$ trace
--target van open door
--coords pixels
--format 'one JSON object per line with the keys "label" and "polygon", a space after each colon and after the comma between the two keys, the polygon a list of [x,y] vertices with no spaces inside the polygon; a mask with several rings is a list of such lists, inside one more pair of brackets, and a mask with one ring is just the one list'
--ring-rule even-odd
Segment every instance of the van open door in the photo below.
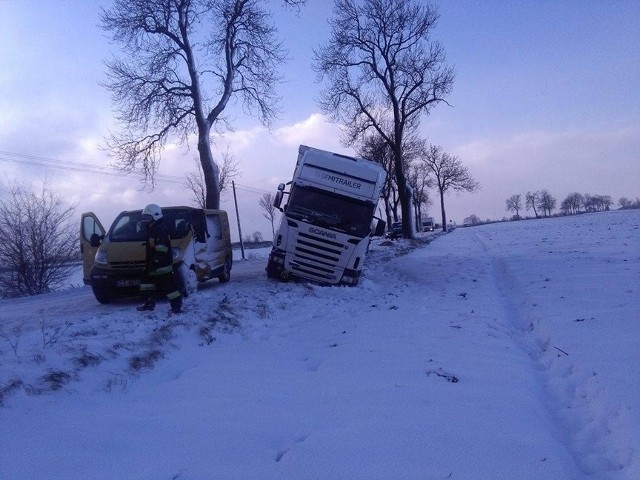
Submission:
{"label": "van open door", "polygon": [[96,216],[93,212],[86,212],[81,215],[80,236],[80,247],[83,264],[83,280],[85,285],[90,285],[90,272],[94,262],[95,255],[101,242],[104,237],[106,231]]}
{"label": "van open door", "polygon": [[228,219],[225,212],[219,211],[213,214],[207,214],[206,219],[209,232],[211,236],[209,239],[209,253],[211,257],[211,263],[220,282],[225,282],[229,281],[232,262]]}

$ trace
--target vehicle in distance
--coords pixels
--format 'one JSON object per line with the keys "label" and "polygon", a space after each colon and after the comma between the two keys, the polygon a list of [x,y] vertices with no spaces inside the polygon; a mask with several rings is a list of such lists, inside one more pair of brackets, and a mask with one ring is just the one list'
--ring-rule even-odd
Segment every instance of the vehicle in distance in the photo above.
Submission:
{"label": "vehicle in distance", "polygon": [[430,232],[434,231],[435,227],[435,225],[434,221],[432,217],[428,217],[422,221],[423,232]]}
{"label": "vehicle in distance", "polygon": [[385,236],[385,238],[390,239],[397,239],[402,237],[402,223],[401,221],[399,222],[393,222],[390,227]]}

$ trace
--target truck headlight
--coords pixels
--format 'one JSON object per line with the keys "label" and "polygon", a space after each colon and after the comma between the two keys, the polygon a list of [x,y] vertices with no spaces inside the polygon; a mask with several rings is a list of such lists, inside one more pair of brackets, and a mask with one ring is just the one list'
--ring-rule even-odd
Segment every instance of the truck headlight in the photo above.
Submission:
{"label": "truck headlight", "polygon": [[99,248],[96,253],[94,260],[94,262],[99,264],[106,265],[108,264],[107,255],[107,253],[105,249]]}

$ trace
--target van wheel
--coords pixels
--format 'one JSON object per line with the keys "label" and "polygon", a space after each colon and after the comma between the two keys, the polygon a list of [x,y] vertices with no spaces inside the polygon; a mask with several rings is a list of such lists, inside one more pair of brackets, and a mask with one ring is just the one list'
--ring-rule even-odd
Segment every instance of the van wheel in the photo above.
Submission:
{"label": "van wheel", "polygon": [[220,282],[221,283],[225,283],[229,281],[230,279],[231,264],[231,260],[227,259],[224,264],[222,272],[219,276],[218,278]]}
{"label": "van wheel", "polygon": [[107,291],[94,287],[92,287],[92,289],[94,296],[99,303],[104,304],[110,303],[112,299],[106,292]]}

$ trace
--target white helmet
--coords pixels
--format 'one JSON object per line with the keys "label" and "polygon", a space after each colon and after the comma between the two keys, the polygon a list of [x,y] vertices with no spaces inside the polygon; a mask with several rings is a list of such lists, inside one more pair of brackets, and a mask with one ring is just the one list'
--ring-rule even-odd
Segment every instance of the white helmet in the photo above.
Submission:
{"label": "white helmet", "polygon": [[154,220],[154,221],[159,219],[163,217],[163,214],[161,209],[158,205],[154,204],[149,204],[143,209],[142,214],[145,215],[150,215]]}

